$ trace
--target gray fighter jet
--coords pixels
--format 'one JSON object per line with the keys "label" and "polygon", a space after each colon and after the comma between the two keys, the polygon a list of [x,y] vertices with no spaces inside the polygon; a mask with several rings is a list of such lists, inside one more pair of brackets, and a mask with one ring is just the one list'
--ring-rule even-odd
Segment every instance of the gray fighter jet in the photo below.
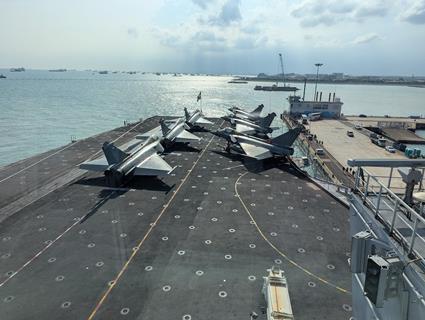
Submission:
{"label": "gray fighter jet", "polygon": [[229,108],[229,111],[231,111],[235,117],[247,119],[251,120],[255,120],[259,119],[264,106],[263,104],[260,104],[257,108],[250,112],[244,110],[237,107],[235,107]]}
{"label": "gray fighter jet", "polygon": [[155,176],[168,174],[174,169],[157,154],[161,153],[165,150],[160,143],[160,139],[156,136],[151,136],[143,143],[133,144],[131,148],[126,149],[126,152],[115,146],[113,143],[105,142],[102,147],[105,156],[95,160],[82,163],[79,167],[86,170],[104,172],[107,184],[113,187],[117,187],[121,185],[128,179],[134,176]]}
{"label": "gray fighter jet", "polygon": [[195,110],[192,114],[189,113],[186,107],[184,108],[186,123],[190,128],[206,124],[213,124],[212,122],[204,118],[204,116],[200,110],[199,109]]}
{"label": "gray fighter jet", "polygon": [[199,141],[202,139],[186,130],[190,128],[186,124],[184,118],[180,118],[175,121],[171,122],[167,122],[163,119],[160,120],[160,126],[153,129],[147,132],[136,136],[136,138],[142,140],[147,138],[153,135],[161,136],[161,143],[167,146],[175,142],[180,143],[189,143],[195,141]]}
{"label": "gray fighter jet", "polygon": [[263,136],[267,135],[269,133],[273,132],[273,128],[269,127],[276,116],[276,113],[269,113],[266,117],[260,118],[256,121],[251,121],[247,119],[243,119],[232,117],[227,118],[226,116],[222,118],[228,121],[235,126],[236,132],[240,133],[249,134],[253,134]]}
{"label": "gray fighter jet", "polygon": [[262,160],[270,158],[274,156],[288,156],[293,154],[294,150],[291,146],[298,136],[302,129],[301,127],[296,127],[298,128],[291,129],[287,132],[272,139],[267,140],[235,132],[233,128],[228,128],[215,132],[215,134],[224,138],[229,142],[225,151],[229,152],[233,150],[245,156],[259,160]]}

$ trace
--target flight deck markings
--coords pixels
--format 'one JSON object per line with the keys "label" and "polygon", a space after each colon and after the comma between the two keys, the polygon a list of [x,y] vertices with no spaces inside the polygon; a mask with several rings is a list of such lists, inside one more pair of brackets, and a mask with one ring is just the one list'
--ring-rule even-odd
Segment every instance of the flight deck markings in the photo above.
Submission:
{"label": "flight deck markings", "polygon": [[[30,259],[19,268],[12,274],[2,282],[0,284],[0,288],[4,285],[11,279],[24,269],[42,254],[50,247],[60,239],[67,233],[77,225],[80,223],[81,219],[88,215],[86,214],[80,219],[78,219],[63,232],[59,235],[53,240],[48,241],[46,246],[37,253]],[[112,193],[106,197],[108,197],[108,198],[114,193]]]}
{"label": "flight deck markings", "polygon": [[[46,242],[47,245],[26,262],[1,283],[0,282],[0,287],[4,286],[6,283],[24,269],[35,260],[49,248],[77,225],[80,224],[78,223],[88,215],[86,214],[81,217],[77,217],[74,223],[68,227],[65,231],[58,235],[54,240],[50,240]],[[25,170],[46,159],[54,155],[53,153],[47,157],[38,161],[38,162],[31,165],[27,167],[22,169],[14,174],[1,180],[0,179],[0,183]],[[142,122],[140,122],[128,130],[112,141],[112,142],[116,141],[137,127]],[[72,145],[72,144],[60,150],[55,153],[56,154],[64,150]],[[107,199],[115,193],[113,192],[108,195],[106,199]],[[127,189],[125,188],[114,188],[118,190],[123,189]],[[92,157],[99,152],[99,151],[92,155]],[[25,207],[33,203],[34,201],[25,206]],[[113,189],[112,187],[107,189]]]}
{"label": "flight deck markings", "polygon": [[305,273],[323,283],[338,290],[339,291],[348,294],[352,294],[349,290],[342,288],[335,284],[313,273],[296,262],[288,257],[285,253],[275,246],[266,236],[260,228],[256,222],[252,214],[243,200],[238,191],[239,180],[249,172],[246,172],[239,176],[234,185],[235,193],[240,201],[243,207],[253,223],[252,223],[255,227],[262,238],[268,243],[270,247],[286,260],[300,270]]}
{"label": "flight deck markings", "polygon": [[[137,246],[137,250],[134,250],[116,277],[103,295],[87,319],[89,320],[93,319],[100,308],[103,304],[110,293],[122,276],[127,269],[129,265],[151,233],[154,228],[157,224],[160,219],[172,202],[180,190],[183,185],[190,175],[195,167],[206,151],[209,147],[215,136],[213,136],[192,166],[190,171],[186,175],[170,198],[165,207],[161,211],[151,227],[148,230]],[[220,126],[225,122],[223,121]]]}

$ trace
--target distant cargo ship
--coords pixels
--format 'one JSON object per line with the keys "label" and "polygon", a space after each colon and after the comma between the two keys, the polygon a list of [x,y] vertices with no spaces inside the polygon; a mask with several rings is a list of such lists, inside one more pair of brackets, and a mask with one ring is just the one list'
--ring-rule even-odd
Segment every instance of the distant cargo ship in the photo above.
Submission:
{"label": "distant cargo ship", "polygon": [[106,71],[100,71],[97,73],[102,74],[108,74],[108,71],[104,70]]}
{"label": "distant cargo ship", "polygon": [[7,77],[2,74],[0,74],[0,79],[6,79]]}
{"label": "distant cargo ship", "polygon": [[239,84],[246,84],[249,82],[242,80],[231,80],[229,81],[228,82],[228,83]]}
{"label": "distant cargo ship", "polygon": [[25,68],[21,67],[19,68],[12,68],[11,67],[10,72],[25,72]]}
{"label": "distant cargo ship", "polygon": [[66,69],[51,69],[47,71],[51,72],[65,72],[68,70]]}

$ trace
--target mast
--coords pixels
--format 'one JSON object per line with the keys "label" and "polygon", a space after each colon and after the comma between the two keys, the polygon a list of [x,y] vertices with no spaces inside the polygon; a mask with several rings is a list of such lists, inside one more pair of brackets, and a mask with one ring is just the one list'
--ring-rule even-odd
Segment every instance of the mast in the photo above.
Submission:
{"label": "mast", "polygon": [[279,52],[279,56],[281,68],[283,80],[283,84],[284,88],[286,86],[285,81],[284,67],[283,62],[282,54],[280,53]]}

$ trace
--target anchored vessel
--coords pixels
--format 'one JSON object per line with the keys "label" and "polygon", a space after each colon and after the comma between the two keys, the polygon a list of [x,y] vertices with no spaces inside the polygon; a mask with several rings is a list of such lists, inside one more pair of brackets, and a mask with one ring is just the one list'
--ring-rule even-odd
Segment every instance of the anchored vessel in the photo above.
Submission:
{"label": "anchored vessel", "polygon": [[298,87],[290,86],[286,85],[284,68],[282,55],[283,54],[279,53],[279,59],[281,67],[283,86],[279,86],[278,83],[275,84],[271,86],[262,86],[258,85],[254,87],[254,90],[271,91],[291,91],[295,92],[300,89],[296,88]]}

